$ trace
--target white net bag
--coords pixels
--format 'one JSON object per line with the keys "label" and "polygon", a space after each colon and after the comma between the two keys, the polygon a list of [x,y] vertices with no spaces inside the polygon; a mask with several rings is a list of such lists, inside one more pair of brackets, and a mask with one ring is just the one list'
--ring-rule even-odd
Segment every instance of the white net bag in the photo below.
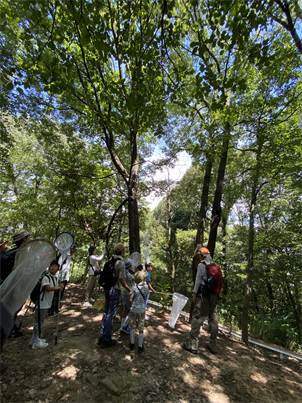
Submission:
{"label": "white net bag", "polygon": [[62,257],[61,258],[61,262],[65,262],[64,261],[66,258],[70,249],[74,243],[74,237],[68,232],[61,232],[56,238],[54,243],[56,248],[60,251]]}
{"label": "white net bag", "polygon": [[146,264],[150,263],[150,256],[149,258],[150,253],[150,249],[145,249],[144,248],[143,253],[145,257]]}
{"label": "white net bag", "polygon": [[51,241],[44,239],[36,239],[24,243],[17,251],[15,259],[15,269],[0,286],[1,301],[5,306],[12,316],[14,315],[27,299],[43,272],[48,268],[56,253],[54,245]]}
{"label": "white net bag", "polygon": [[180,314],[182,310],[186,304],[188,300],[189,299],[185,296],[181,294],[177,293],[173,293],[173,303],[169,319],[168,323],[171,328],[174,328]]}
{"label": "white net bag", "polygon": [[133,262],[133,267],[135,268],[141,264],[141,254],[137,252],[135,252],[130,255],[130,258]]}
{"label": "white net bag", "polygon": [[69,251],[74,242],[74,237],[68,232],[61,232],[56,238],[54,243],[56,248],[62,253]]}

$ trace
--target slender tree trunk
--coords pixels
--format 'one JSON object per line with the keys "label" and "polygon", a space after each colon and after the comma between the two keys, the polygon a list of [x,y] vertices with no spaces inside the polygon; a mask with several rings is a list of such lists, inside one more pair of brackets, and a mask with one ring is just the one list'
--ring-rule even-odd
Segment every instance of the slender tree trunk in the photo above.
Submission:
{"label": "slender tree trunk", "polygon": [[226,241],[227,229],[228,215],[224,215],[222,218],[222,230],[223,234],[222,245],[222,262],[221,267],[223,274],[223,285],[222,292],[225,297],[228,293],[228,279],[227,264],[226,253],[227,255]]}
{"label": "slender tree trunk", "polygon": [[249,334],[248,330],[249,316],[249,311],[252,292],[253,264],[253,257],[254,235],[254,213],[256,201],[257,194],[256,193],[256,183],[253,183],[252,190],[252,194],[250,210],[249,221],[249,231],[248,254],[248,260],[246,272],[246,276],[245,293],[243,306],[242,317],[242,339],[244,343],[248,345],[248,338]]}
{"label": "slender tree trunk", "polygon": [[245,292],[242,315],[242,339],[244,343],[248,345],[248,339],[249,331],[248,333],[249,314],[250,304],[252,292],[252,287],[254,264],[253,260],[254,246],[254,240],[255,232],[254,228],[255,210],[257,199],[258,192],[257,187],[259,181],[259,177],[261,168],[261,163],[260,159],[262,151],[263,143],[263,137],[257,134],[257,143],[256,166],[255,171],[253,177],[251,201],[250,207],[249,222],[249,229],[248,252],[248,260],[246,272],[246,277]]}
{"label": "slender tree trunk", "polygon": [[132,130],[131,129],[130,137],[131,159],[131,165],[129,178],[128,193],[128,206],[129,228],[129,248],[130,254],[134,252],[140,252],[139,222],[138,205],[137,195],[138,189],[138,183],[139,161],[138,151],[137,146],[137,132]]}
{"label": "slender tree trunk", "polygon": [[206,168],[203,183],[202,195],[200,208],[199,221],[197,229],[197,232],[195,240],[195,250],[193,259],[192,264],[192,268],[193,282],[195,282],[197,271],[197,267],[200,261],[199,257],[195,258],[197,252],[200,250],[204,243],[204,236],[206,221],[206,217],[208,206],[208,198],[212,167],[212,162],[208,157],[206,164]]}
{"label": "slender tree trunk", "polygon": [[167,203],[168,223],[168,252],[170,257],[171,271],[171,290],[174,294],[175,290],[175,266],[172,248],[172,229],[171,224],[172,216],[171,207],[170,192],[169,190],[167,197]]}
{"label": "slender tree trunk", "polygon": [[[282,11],[286,19],[286,21],[283,20],[274,15],[272,15],[273,20],[274,20],[281,25],[289,32],[293,39],[297,49],[302,55],[302,42],[300,37],[295,27],[293,20],[293,16],[291,15],[291,11],[289,5],[290,3],[292,3],[287,0],[275,0],[275,2],[279,7]],[[297,15],[301,18],[302,14],[301,8],[300,7],[297,0],[296,2],[295,0],[295,6]]]}
{"label": "slender tree trunk", "polygon": [[297,315],[299,323],[300,325],[301,319],[301,310],[300,297],[299,290],[298,286],[299,282],[295,282],[294,291],[295,295],[295,299],[297,310]]}
{"label": "slender tree trunk", "polygon": [[203,246],[204,240],[204,234],[206,221],[206,217],[208,206],[208,197],[211,177],[212,165],[212,161],[208,158],[206,163],[206,167],[203,184],[202,195],[200,209],[199,220],[195,242],[195,252],[199,250]]}
{"label": "slender tree trunk", "polygon": [[[210,231],[208,244],[208,248],[212,257],[214,257],[215,247],[217,235],[218,228],[221,218],[221,202],[223,191],[223,187],[224,179],[226,168],[230,136],[231,127],[229,122],[227,121],[225,125],[224,130],[223,146],[218,173],[215,193],[212,211]],[[226,108],[229,108],[231,104],[231,96],[232,92],[230,89],[228,92],[228,97],[226,103]]]}
{"label": "slender tree trunk", "polygon": [[129,250],[130,254],[134,252],[140,252],[139,224],[138,205],[137,197],[138,185],[139,159],[137,147],[137,132],[133,130],[130,130],[130,147],[131,163],[129,176],[126,171],[126,170],[117,154],[114,144],[114,137],[112,132],[104,127],[103,128],[106,144],[113,163],[126,184],[128,191],[128,209],[129,231]]}
{"label": "slender tree trunk", "polygon": [[297,330],[301,328],[301,317],[299,317],[299,313],[292,294],[291,291],[289,283],[285,280],[287,292],[288,294],[288,298],[292,307],[296,323]]}
{"label": "slender tree trunk", "polygon": [[123,206],[127,203],[128,199],[125,199],[118,207],[115,211],[113,215],[112,216],[107,229],[106,236],[106,249],[108,257],[109,259],[109,249],[110,233],[112,225],[114,221],[117,214],[122,207]]}
{"label": "slender tree trunk", "polygon": [[218,173],[216,188],[212,210],[211,222],[209,238],[208,244],[208,248],[212,257],[214,256],[216,240],[217,236],[218,228],[221,218],[221,202],[223,191],[223,187],[226,168],[228,151],[229,144],[230,138],[230,124],[227,122],[225,126],[225,130],[224,137],[223,146]]}

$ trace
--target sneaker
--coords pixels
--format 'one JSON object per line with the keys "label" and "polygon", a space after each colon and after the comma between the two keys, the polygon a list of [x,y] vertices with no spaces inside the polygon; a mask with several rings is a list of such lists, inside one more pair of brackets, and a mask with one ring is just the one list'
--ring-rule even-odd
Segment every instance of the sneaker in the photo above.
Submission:
{"label": "sneaker", "polygon": [[130,335],[130,328],[127,326],[122,326],[120,329],[120,331],[126,334]]}
{"label": "sneaker", "polygon": [[192,343],[183,343],[182,347],[187,351],[191,352],[193,354],[197,355],[197,350],[192,349],[191,344]]}
{"label": "sneaker", "polygon": [[213,354],[215,355],[216,353],[216,351],[215,351],[211,348],[209,342],[206,346],[209,351]]}
{"label": "sneaker", "polygon": [[89,301],[92,305],[95,301],[95,299],[91,298],[90,297]]}
{"label": "sneaker", "polygon": [[103,340],[102,341],[100,345],[100,348],[104,349],[105,348],[111,347],[116,345],[117,341],[112,339],[113,340],[111,340],[107,342]]}
{"label": "sneaker", "polygon": [[134,350],[134,343],[132,344],[131,342],[130,345],[130,350],[133,351]]}
{"label": "sneaker", "polygon": [[140,347],[139,345],[138,348],[138,353],[142,353],[144,350],[144,346]]}
{"label": "sneaker", "polygon": [[43,349],[47,347],[48,345],[48,343],[45,343],[41,341],[43,340],[39,340],[39,342],[35,343],[32,345],[32,349]]}
{"label": "sneaker", "polygon": [[[34,343],[32,338],[29,343],[29,344],[31,347]],[[44,344],[46,341],[46,339],[40,339],[40,342],[41,340]]]}
{"label": "sneaker", "polygon": [[85,301],[87,302],[84,302],[83,306],[86,307],[92,307],[92,303],[91,305],[89,301]]}

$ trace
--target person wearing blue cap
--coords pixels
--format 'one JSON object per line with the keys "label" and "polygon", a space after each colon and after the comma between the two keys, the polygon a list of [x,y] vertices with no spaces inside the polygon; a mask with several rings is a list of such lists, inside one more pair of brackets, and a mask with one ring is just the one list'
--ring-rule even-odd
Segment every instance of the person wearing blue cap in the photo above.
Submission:
{"label": "person wearing blue cap", "polygon": [[92,305],[95,301],[91,296],[93,291],[94,290],[97,277],[95,275],[95,270],[99,270],[98,263],[99,261],[100,263],[103,259],[105,254],[105,250],[102,251],[102,255],[101,256],[97,256],[96,251],[96,247],[94,246],[90,246],[88,250],[89,254],[89,260],[88,258],[89,266],[89,278],[85,294],[85,300],[83,306],[86,307],[91,307]]}

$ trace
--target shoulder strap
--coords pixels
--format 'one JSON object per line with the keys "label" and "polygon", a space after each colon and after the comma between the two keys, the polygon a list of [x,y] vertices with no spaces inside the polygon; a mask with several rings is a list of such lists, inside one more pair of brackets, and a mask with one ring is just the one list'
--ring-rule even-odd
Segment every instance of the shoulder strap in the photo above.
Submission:
{"label": "shoulder strap", "polygon": [[141,290],[136,283],[136,286],[141,294],[144,300],[145,302],[146,300],[146,296],[145,298]]}

